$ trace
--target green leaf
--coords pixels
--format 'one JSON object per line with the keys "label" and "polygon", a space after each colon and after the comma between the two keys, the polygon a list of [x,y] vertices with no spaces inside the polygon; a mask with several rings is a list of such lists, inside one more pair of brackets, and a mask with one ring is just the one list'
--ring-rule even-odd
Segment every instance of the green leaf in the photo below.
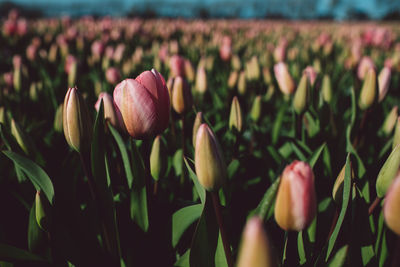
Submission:
{"label": "green leaf", "polygon": [[41,229],[37,223],[35,213],[35,200],[30,210],[28,226],[28,247],[29,251],[34,252],[40,251],[41,250],[44,243],[43,243],[45,239],[45,232]]}
{"label": "green leaf", "polygon": [[215,256],[215,267],[228,267],[228,264],[226,259],[225,252],[223,247],[223,243],[221,235],[221,233],[219,233],[218,237],[218,241]]}
{"label": "green leaf", "polygon": [[118,131],[109,123],[108,126],[110,130],[110,131],[114,138],[117,144],[120,151],[125,171],[126,177],[127,175],[127,180],[129,188],[133,187],[132,186],[133,181],[133,177],[129,156],[126,147],[125,143],[122,138]]}
{"label": "green leaf", "polygon": [[298,147],[292,142],[290,144],[292,148],[292,149],[298,158],[302,161],[306,161],[307,159],[306,157]]}
{"label": "green leaf", "polygon": [[274,182],[267,190],[264,195],[261,201],[257,207],[255,213],[257,214],[264,220],[266,219],[266,215],[273,205],[277,191],[279,187],[280,180],[279,176]]}
{"label": "green leaf", "polygon": [[199,218],[202,212],[203,208],[203,204],[197,204],[189,206],[188,206],[181,209],[175,212],[172,216],[172,246],[175,247],[178,243],[181,237],[187,228]]}
{"label": "green leaf", "polygon": [[332,259],[328,264],[328,267],[340,267],[344,265],[346,258],[348,250],[348,245],[346,245],[339,249],[338,251]]}
{"label": "green leaf", "polygon": [[351,188],[351,175],[350,158],[350,154],[348,154],[346,159],[345,170],[345,176],[344,181],[343,194],[342,207],[335,227],[329,240],[328,245],[325,261],[327,261],[329,258],[334,246],[340,230],[346,213],[349,201]]}
{"label": "green leaf", "polygon": [[189,267],[190,265],[189,261],[190,253],[190,249],[188,249],[176,262],[174,265],[174,267]]}
{"label": "green leaf", "polygon": [[326,144],[325,143],[321,145],[311,156],[307,161],[310,165],[312,169],[313,167],[314,169],[314,167],[316,163],[320,157],[324,148],[325,148]]}
{"label": "green leaf", "polygon": [[237,171],[239,169],[240,165],[239,161],[236,159],[235,159],[228,165],[227,169],[227,173],[229,178],[232,178]]}
{"label": "green leaf", "polygon": [[193,171],[188,162],[186,157],[184,157],[184,161],[187,168],[189,172],[189,175],[193,181],[197,192],[200,198],[202,204],[203,203],[204,205],[205,201],[206,190],[205,192],[205,190],[199,182],[197,176]]}
{"label": "green leaf", "polygon": [[16,248],[16,247],[0,243],[0,260],[4,261],[15,262],[22,262],[26,261],[35,262],[39,261],[40,262],[44,262],[48,261],[34,254],[22,249]]}
{"label": "green leaf", "polygon": [[175,153],[173,157],[173,165],[176,175],[179,176],[182,174],[182,160],[183,154],[182,149],[178,149]]}
{"label": "green leaf", "polygon": [[299,231],[298,234],[297,242],[300,265],[302,265],[307,261],[306,258],[306,254],[303,241],[303,231]]}
{"label": "green leaf", "polygon": [[43,169],[38,165],[29,159],[25,157],[11,151],[1,151],[9,158],[26,174],[37,190],[41,190],[46,196],[51,204],[53,203],[54,199],[54,188],[52,183],[49,177]]}
{"label": "green leaf", "polygon": [[285,113],[287,110],[287,102],[289,101],[285,101],[285,102],[281,107],[279,110],[273,125],[271,136],[272,138],[272,144],[276,144],[278,140],[280,131],[281,129]]}

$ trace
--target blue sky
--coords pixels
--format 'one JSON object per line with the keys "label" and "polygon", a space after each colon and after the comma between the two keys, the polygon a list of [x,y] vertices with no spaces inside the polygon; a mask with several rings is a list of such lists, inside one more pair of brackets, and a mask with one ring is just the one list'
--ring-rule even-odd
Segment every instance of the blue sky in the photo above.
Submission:
{"label": "blue sky", "polygon": [[[189,17],[197,16],[200,10],[206,10],[210,16],[235,16],[245,18],[262,18],[269,14],[279,14],[289,18],[296,19],[302,18],[309,19],[326,15],[331,16],[338,20],[351,19],[351,14],[355,13],[363,13],[374,19],[379,19],[391,12],[396,11],[400,13],[400,0],[244,0],[137,0],[26,0],[11,0],[15,3],[41,9],[45,14],[50,16],[67,15],[78,15],[91,14],[119,16],[133,9],[138,11],[151,10],[155,11],[158,15]],[[0,3],[6,1],[0,0]]]}

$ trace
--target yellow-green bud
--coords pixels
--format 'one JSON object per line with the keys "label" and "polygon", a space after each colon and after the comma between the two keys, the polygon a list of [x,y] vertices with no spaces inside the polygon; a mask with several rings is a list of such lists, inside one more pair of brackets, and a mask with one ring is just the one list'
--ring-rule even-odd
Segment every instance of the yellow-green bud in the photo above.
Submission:
{"label": "yellow-green bud", "polygon": [[389,187],[396,175],[399,169],[400,165],[400,147],[398,144],[392,151],[391,153],[384,164],[379,173],[376,182],[376,188],[377,194],[380,198],[384,197]]}
{"label": "yellow-green bud", "polygon": [[49,230],[50,219],[48,215],[49,211],[49,206],[47,201],[42,195],[40,191],[36,191],[35,202],[35,215],[37,223],[42,230],[47,231]]}
{"label": "yellow-green bud", "polygon": [[220,146],[214,134],[207,124],[203,123],[199,128],[197,132],[195,151],[195,168],[198,179],[200,184],[208,191],[218,191],[221,186],[223,186],[226,180],[226,165],[222,153]]}
{"label": "yellow-green bud", "polygon": [[228,84],[228,88],[234,88],[237,82],[238,78],[238,72],[236,71],[232,71],[229,76],[227,84]]}
{"label": "yellow-green bud", "polygon": [[322,82],[322,87],[321,92],[322,90],[322,96],[323,100],[327,103],[331,103],[332,97],[332,92],[331,81],[330,76],[326,74],[327,75],[324,75]]}
{"label": "yellow-green bud", "polygon": [[365,110],[372,106],[376,99],[378,95],[377,77],[376,72],[374,68],[370,68],[368,71],[366,76],[360,93],[359,102],[359,107],[363,110]]}
{"label": "yellow-green bud", "polygon": [[[336,179],[332,192],[332,196],[334,200],[337,204],[340,204],[342,202],[343,194],[343,190],[345,174],[345,169],[346,165],[344,165]],[[351,173],[351,178],[352,180],[354,176],[354,172],[350,163]]]}
{"label": "yellow-green bud", "polygon": [[231,59],[231,61],[232,69],[237,71],[241,69],[241,61],[238,55],[236,54],[234,54]]}
{"label": "yellow-green bud", "polygon": [[160,135],[157,135],[153,143],[151,152],[150,157],[150,166],[151,174],[154,180],[158,181],[163,174],[164,171],[166,167],[166,158],[164,152],[163,144]]}
{"label": "yellow-green bud", "polygon": [[13,78],[13,85],[16,92],[19,92],[21,88],[21,67],[16,67],[15,69],[14,67]]}
{"label": "yellow-green bud", "polygon": [[5,124],[7,123],[7,118],[6,114],[5,109],[2,105],[0,108],[0,123]]}
{"label": "yellow-green bud", "polygon": [[260,76],[260,69],[257,57],[255,56],[254,56],[246,63],[245,70],[247,80],[251,81],[252,80],[258,80]]}
{"label": "yellow-green bud", "polygon": [[63,104],[60,104],[57,109],[55,115],[53,126],[55,131],[56,131],[61,133],[63,130]]}
{"label": "yellow-green bud", "polygon": [[191,89],[190,91],[189,85],[181,76],[177,76],[179,77],[174,78],[172,89],[172,104],[173,108],[178,114],[182,114],[187,111],[191,108],[193,103],[192,98]]}
{"label": "yellow-green bud", "polygon": [[192,136],[193,145],[195,148],[197,132],[200,125],[204,123],[204,120],[202,112],[198,112],[196,115],[195,121],[194,122]]}
{"label": "yellow-green bud", "polygon": [[237,267],[270,267],[277,266],[274,255],[271,248],[270,242],[264,229],[262,219],[256,216],[248,221],[243,232],[242,237],[238,258]]}
{"label": "yellow-green bud", "polygon": [[259,120],[261,114],[262,104],[262,99],[260,95],[256,96],[253,102],[253,103],[250,114],[251,119],[256,122]]}
{"label": "yellow-green bud", "polygon": [[296,113],[299,114],[303,113],[306,110],[308,102],[309,94],[309,84],[308,79],[306,74],[303,74],[296,91],[293,100],[293,107]]}
{"label": "yellow-green bud", "polygon": [[265,67],[263,69],[263,76],[264,82],[266,85],[270,85],[272,82],[272,76],[270,71],[269,68]]}
{"label": "yellow-green bud", "polygon": [[237,84],[239,94],[242,95],[244,95],[246,93],[247,89],[247,87],[245,73],[244,71],[241,71],[239,75],[238,82],[238,86]]}
{"label": "yellow-green bud", "polygon": [[240,105],[238,100],[236,96],[235,96],[232,101],[230,114],[229,121],[229,127],[230,129],[235,128],[237,129],[237,131],[241,132],[242,128],[242,115]]}
{"label": "yellow-green bud", "polygon": [[77,67],[77,62],[75,61],[74,60],[71,64],[68,74],[68,84],[70,87],[74,86],[76,81]]}
{"label": "yellow-green bud", "polygon": [[28,156],[29,152],[29,146],[28,144],[29,142],[26,135],[25,134],[22,130],[18,123],[13,119],[11,119],[11,133],[14,137],[21,148]]}
{"label": "yellow-green bud", "polygon": [[30,98],[32,101],[36,101],[38,99],[38,95],[37,84],[35,83],[31,83],[29,91]]}
{"label": "yellow-green bud", "polygon": [[390,112],[385,119],[382,128],[383,133],[387,136],[387,135],[391,134],[392,131],[396,124],[398,116],[398,106],[394,106]]}
{"label": "yellow-green bud", "polygon": [[82,97],[79,93],[76,87],[74,88],[69,88],[66,95],[64,100],[63,111],[63,128],[65,137],[67,142],[72,148],[78,152],[80,152],[85,149],[90,145],[90,141],[92,133],[92,124],[87,107]]}

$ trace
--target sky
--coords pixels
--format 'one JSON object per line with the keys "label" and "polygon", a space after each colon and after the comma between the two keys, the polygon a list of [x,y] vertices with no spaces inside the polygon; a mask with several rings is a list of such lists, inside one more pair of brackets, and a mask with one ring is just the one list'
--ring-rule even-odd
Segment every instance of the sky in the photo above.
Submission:
{"label": "sky", "polygon": [[119,16],[124,15],[128,12],[132,11],[143,12],[147,10],[151,11],[160,16],[179,17],[184,17],[191,18],[206,13],[212,17],[218,16],[248,18],[263,18],[274,15],[294,19],[311,19],[321,17],[331,17],[337,20],[353,19],[355,13],[367,15],[370,19],[380,19],[392,12],[398,12],[400,15],[400,0],[10,0],[0,0],[0,3],[7,1],[26,6],[27,7],[40,9],[45,15],[50,16],[68,15],[77,16],[89,14]]}

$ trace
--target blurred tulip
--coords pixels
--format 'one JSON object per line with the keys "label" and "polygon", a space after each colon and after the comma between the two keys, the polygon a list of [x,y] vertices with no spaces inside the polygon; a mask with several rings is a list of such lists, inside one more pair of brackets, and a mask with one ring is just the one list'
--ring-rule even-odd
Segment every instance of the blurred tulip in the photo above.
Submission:
{"label": "blurred tulip", "polygon": [[379,74],[378,78],[379,92],[379,102],[381,102],[385,97],[389,89],[390,82],[391,78],[391,71],[389,67],[384,67]]}
{"label": "blurred tulip", "polygon": [[7,72],[3,74],[3,78],[4,82],[5,83],[7,87],[12,87],[13,85],[13,72],[9,71],[11,72]]}
{"label": "blurred tulip", "polygon": [[112,126],[113,126],[118,129],[122,132],[125,133],[127,132],[123,121],[121,113],[118,112],[115,106],[113,101],[112,96],[105,92],[103,92],[99,94],[97,102],[95,104],[95,108],[97,112],[99,111],[101,100],[103,100],[104,110],[104,118],[110,122]]}
{"label": "blurred tulip", "polygon": [[399,169],[400,165],[400,147],[398,144],[392,151],[379,172],[376,182],[376,188],[377,196],[381,198],[383,198],[385,195],[389,187],[396,175]]}
{"label": "blurred tulip", "polygon": [[378,86],[376,77],[376,73],[374,68],[370,68],[364,80],[363,86],[362,86],[359,98],[359,106],[362,110],[366,110],[367,109],[373,105],[378,95]]}
{"label": "blurred tulip", "polygon": [[60,104],[57,109],[55,115],[54,120],[53,127],[56,132],[60,132],[60,134],[63,130],[63,104]]}
{"label": "blurred tulip", "polygon": [[92,55],[95,60],[96,61],[100,60],[100,59],[104,52],[105,48],[105,47],[102,41],[98,40],[97,40],[93,42],[91,48]]}
{"label": "blurred tulip", "polygon": [[289,95],[293,93],[295,88],[295,85],[293,81],[292,77],[291,77],[286,64],[282,62],[278,63],[274,66],[274,71],[275,77],[278,83],[278,85],[281,91],[284,95]]}
{"label": "blurred tulip", "polygon": [[82,152],[89,148],[92,132],[92,124],[87,107],[82,97],[79,93],[76,87],[74,88],[69,88],[67,92],[64,100],[63,111],[63,128],[65,137],[67,142],[72,148],[78,152]]}
{"label": "blurred tulip", "polygon": [[56,44],[52,44],[49,49],[48,57],[48,61],[52,63],[54,63],[56,61],[57,57],[58,48]]}
{"label": "blurred tulip", "polygon": [[261,115],[262,105],[262,99],[260,95],[257,95],[254,100],[252,106],[250,114],[251,119],[255,122],[257,122],[259,119]]}
{"label": "blurred tulip", "polygon": [[325,74],[322,81],[322,90],[321,88],[322,93],[322,97],[325,102],[330,104],[332,100],[332,93],[331,80],[329,75]]}
{"label": "blurred tulip", "polygon": [[236,71],[239,71],[241,68],[241,61],[238,55],[234,54],[236,55],[233,55],[231,61],[232,69]]}
{"label": "blurred tulip", "polygon": [[7,119],[6,112],[4,106],[0,106],[0,123],[5,124],[7,123]]}
{"label": "blurred tulip", "polygon": [[167,87],[164,79],[160,73],[153,69],[150,71],[146,71],[141,74],[135,79],[125,79],[114,88],[114,102],[117,108],[117,112],[120,111],[125,125],[128,132],[134,139],[142,139],[162,133],[168,126],[170,114],[170,101]]}
{"label": "blurred tulip", "polygon": [[173,77],[182,76],[180,77],[185,77],[185,60],[183,57],[176,55],[175,55],[170,58],[170,64],[171,76]]}
{"label": "blurred tulip", "polygon": [[266,85],[270,85],[272,82],[272,76],[270,71],[269,68],[265,67],[263,69],[263,76],[264,82]]}
{"label": "blurred tulip", "polygon": [[198,112],[196,115],[193,127],[192,138],[193,143],[193,147],[195,147],[197,134],[198,129],[200,126],[200,125],[204,123],[203,113],[202,112]]}
{"label": "blurred tulip", "polygon": [[199,128],[197,132],[196,140],[195,153],[195,168],[198,179],[200,184],[208,191],[218,191],[221,186],[223,186],[226,180],[227,173],[226,172],[226,166],[223,158],[222,151],[218,142],[214,134],[207,124],[203,123]]}
{"label": "blurred tulip", "polygon": [[197,92],[201,94],[204,94],[207,90],[207,75],[204,67],[200,67],[197,69],[196,78],[196,82],[195,87]]}
{"label": "blurred tulip", "polygon": [[246,63],[245,70],[246,76],[248,80],[258,80],[260,76],[260,69],[257,57],[255,56],[253,56],[250,61]]}
{"label": "blurred tulip", "polygon": [[111,67],[106,70],[106,74],[105,74],[107,82],[108,82],[113,85],[117,84],[120,80],[121,79],[121,75],[118,69],[114,67]]}
{"label": "blurred tulip", "polygon": [[232,101],[230,113],[229,122],[229,128],[231,129],[235,128],[238,132],[241,132],[242,128],[242,115],[240,105],[237,97],[235,96]]}
{"label": "blurred tulip", "polygon": [[318,74],[314,67],[310,66],[307,66],[303,72],[304,73],[306,74],[310,85],[312,86],[310,87],[314,86],[314,84],[316,80]]}
{"label": "blurred tulip", "polygon": [[238,72],[236,71],[232,71],[229,76],[228,81],[227,83],[229,88],[234,88],[238,79]]}
{"label": "blurred tulip", "polygon": [[382,126],[383,133],[387,136],[392,132],[396,124],[398,116],[398,106],[394,106],[390,112],[387,116]]}
{"label": "blurred tulip", "polygon": [[395,233],[400,236],[400,211],[399,213],[400,207],[400,172],[397,172],[396,176],[390,186],[387,192],[384,202],[383,212],[385,221],[388,227]]}
{"label": "blurred tulip", "polygon": [[224,61],[229,61],[232,55],[232,39],[228,36],[224,36],[222,40],[222,43],[219,50],[220,58]]}
{"label": "blurred tulip", "polygon": [[293,107],[296,113],[298,114],[302,114],[306,109],[308,105],[309,99],[309,80],[306,73],[304,73],[300,81],[297,89],[294,95],[293,102]]}
{"label": "blurred tulip", "polygon": [[262,219],[256,216],[248,220],[242,235],[242,239],[239,252],[238,257],[237,267],[268,267],[277,266],[274,255],[272,251],[270,242],[264,229]]}
{"label": "blurred tulip", "polygon": [[193,82],[195,77],[195,72],[193,67],[190,61],[186,59],[185,58],[184,65],[184,72],[186,76],[186,78],[189,82]]}
{"label": "blurred tulip", "polygon": [[237,87],[239,95],[245,95],[247,91],[247,85],[246,81],[245,72],[243,71],[242,70],[239,74],[238,80],[237,84],[238,83]]}
{"label": "blurred tulip", "polygon": [[299,161],[294,161],[283,170],[275,204],[275,220],[281,228],[288,231],[289,230],[300,231],[305,229],[312,221],[316,213],[316,195],[314,185],[314,175],[312,169],[307,163]]}
{"label": "blurred tulip", "polygon": [[189,84],[181,76],[177,76],[173,81],[172,90],[172,106],[176,113],[181,114],[185,113],[186,112],[191,108],[193,103],[192,96],[192,95]]}
{"label": "blurred tulip", "polygon": [[361,60],[358,66],[357,73],[357,75],[360,80],[364,80],[364,79],[368,72],[371,68],[374,69],[375,67],[374,63],[370,57],[364,56]]}
{"label": "blurred tulip", "polygon": [[154,180],[158,181],[161,177],[165,171],[167,162],[166,163],[167,158],[165,154],[163,153],[165,153],[162,141],[160,135],[157,135],[154,140],[151,151],[150,158],[150,168],[151,174]]}

